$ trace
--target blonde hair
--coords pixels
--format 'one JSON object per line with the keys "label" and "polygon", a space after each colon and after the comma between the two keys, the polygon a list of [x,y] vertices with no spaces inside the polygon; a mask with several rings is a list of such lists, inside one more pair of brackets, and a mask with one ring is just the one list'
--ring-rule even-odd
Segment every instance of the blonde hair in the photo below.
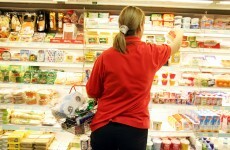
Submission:
{"label": "blonde hair", "polygon": [[135,35],[137,31],[141,29],[141,27],[144,23],[145,19],[145,15],[143,11],[140,8],[132,6],[127,6],[121,11],[118,22],[119,22],[119,28],[122,26],[126,26],[128,27],[128,31],[125,34],[120,31],[115,37],[113,43],[113,47],[118,51],[122,53],[126,53],[126,43],[125,36],[134,35]]}

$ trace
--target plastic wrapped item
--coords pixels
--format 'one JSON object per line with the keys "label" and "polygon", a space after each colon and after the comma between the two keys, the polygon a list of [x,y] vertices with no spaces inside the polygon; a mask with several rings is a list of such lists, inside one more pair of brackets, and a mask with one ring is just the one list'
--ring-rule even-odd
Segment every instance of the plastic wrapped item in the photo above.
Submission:
{"label": "plastic wrapped item", "polygon": [[163,25],[163,21],[161,20],[153,20],[152,22],[152,26],[155,27],[162,27]]}
{"label": "plastic wrapped item", "polygon": [[209,17],[208,17],[204,15],[201,20],[201,29],[212,29],[213,27],[214,22],[213,18]]}
{"label": "plastic wrapped item", "polygon": [[25,100],[23,98],[25,93],[23,93],[25,92],[21,90],[17,90],[12,93],[13,99],[12,103],[13,102],[15,104],[24,104],[25,102]]}
{"label": "plastic wrapped item", "polygon": [[215,76],[215,83],[217,87],[230,87],[230,75],[226,74],[228,75],[221,75]]}
{"label": "plastic wrapped item", "polygon": [[35,32],[32,38],[32,42],[43,42],[46,35],[46,33],[40,33],[36,32],[36,34]]}
{"label": "plastic wrapped item", "polygon": [[6,16],[2,15],[0,15],[0,39],[3,38],[8,38],[8,37],[10,33],[10,18]]}
{"label": "plastic wrapped item", "polygon": [[37,104],[37,102],[36,98],[37,92],[33,90],[29,89],[25,90],[25,92],[24,99],[26,104],[30,105]]}
{"label": "plastic wrapped item", "polygon": [[20,56],[20,61],[29,61],[29,59],[30,51],[28,50],[20,50],[20,54],[21,58]]}
{"label": "plastic wrapped item", "polygon": [[46,105],[52,100],[51,93],[49,90],[39,90],[37,93],[37,100],[39,105]]}
{"label": "plastic wrapped item", "polygon": [[174,21],[174,14],[163,14],[163,20],[166,21]]}
{"label": "plastic wrapped item", "polygon": [[13,42],[18,41],[19,41],[19,37],[20,39],[19,34],[18,32],[11,32],[8,38],[8,40]]}
{"label": "plastic wrapped item", "polygon": [[195,76],[195,86],[201,87],[199,86],[206,87],[210,87],[215,85],[215,81],[213,76],[210,74],[204,73],[202,73]]}
{"label": "plastic wrapped item", "polygon": [[36,14],[34,13],[24,13],[22,17],[23,19],[20,32],[21,35],[31,35],[31,37],[34,33],[36,18]]}
{"label": "plastic wrapped item", "polygon": [[174,26],[174,22],[172,21],[164,21],[164,27],[169,28],[173,28]]}
{"label": "plastic wrapped item", "polygon": [[151,17],[152,22],[153,21],[157,21],[157,20],[161,21],[162,19],[162,15],[160,14],[152,14]]}
{"label": "plastic wrapped item", "polygon": [[21,23],[17,14],[16,13],[14,14],[13,15],[11,19],[11,31],[19,32],[21,28]]}

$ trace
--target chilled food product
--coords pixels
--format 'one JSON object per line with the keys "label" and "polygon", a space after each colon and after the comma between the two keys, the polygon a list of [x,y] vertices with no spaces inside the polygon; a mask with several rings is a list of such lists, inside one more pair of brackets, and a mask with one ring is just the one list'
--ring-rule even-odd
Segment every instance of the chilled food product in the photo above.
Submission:
{"label": "chilled food product", "polygon": [[217,83],[215,83],[217,87],[230,87],[230,75],[226,74],[227,75],[219,75],[215,76],[215,82]]}
{"label": "chilled food product", "polygon": [[16,90],[18,91],[15,91],[12,93],[13,99],[12,103],[17,104],[21,104],[25,103],[24,98],[23,100],[24,95],[24,91],[20,90]]}
{"label": "chilled food product", "polygon": [[20,57],[21,55],[20,60],[23,61],[29,61],[29,59],[30,51],[28,50],[20,50]]}
{"label": "chilled food product", "polygon": [[21,35],[28,35],[32,36],[34,33],[35,24],[36,18],[36,14],[34,13],[24,13],[22,17],[23,19],[23,20],[20,32]]}
{"label": "chilled food product", "polygon": [[55,51],[57,50],[53,49],[49,49],[45,51],[45,62],[55,62]]}
{"label": "chilled food product", "polygon": [[174,21],[174,14],[163,14],[163,20],[166,21]]}
{"label": "chilled food product", "polygon": [[33,90],[28,89],[26,90],[25,91],[24,99],[26,103],[26,104],[30,105],[37,104],[36,96],[37,92]]}
{"label": "chilled food product", "polygon": [[46,33],[43,33],[35,32],[32,38],[32,42],[43,42],[46,35]]}
{"label": "chilled food product", "polygon": [[44,12],[43,11],[39,11],[37,19],[37,30],[40,32],[44,32],[46,28],[46,16]]}
{"label": "chilled food product", "polygon": [[213,27],[213,20],[214,22],[213,18],[210,17],[210,19],[208,16],[204,15],[201,19],[201,29],[212,29]]}
{"label": "chilled food product", "polygon": [[0,39],[3,38],[8,38],[8,37],[10,33],[9,30],[10,32],[10,18],[8,16],[0,15]]}
{"label": "chilled food product", "polygon": [[51,92],[47,90],[39,90],[37,93],[37,100],[39,105],[47,105],[49,101],[50,102],[52,98],[51,96]]}
{"label": "chilled food product", "polygon": [[163,21],[161,20],[153,20],[152,22],[152,26],[155,27],[163,27]]}
{"label": "chilled food product", "polygon": [[19,34],[18,32],[17,32],[11,32],[8,38],[9,41],[19,41],[19,37],[20,39]]}
{"label": "chilled food product", "polygon": [[152,14],[151,17],[152,22],[154,20],[162,20],[162,15],[160,14]]}
{"label": "chilled food product", "polygon": [[45,60],[45,51],[43,50],[38,50],[38,54],[37,59],[38,62],[44,62]]}
{"label": "chilled food product", "polygon": [[9,61],[11,58],[11,53],[8,51],[3,51],[1,54],[2,60]]}
{"label": "chilled food product", "polygon": [[190,143],[187,139],[183,139],[179,142],[181,142],[181,150],[189,150],[189,147]]}
{"label": "chilled food product", "polygon": [[228,60],[221,60],[221,64],[225,67],[230,67],[230,59]]}
{"label": "chilled food product", "polygon": [[171,141],[166,139],[164,140],[162,140],[162,149],[165,150],[170,150],[171,145]]}
{"label": "chilled food product", "polygon": [[49,26],[51,31],[55,31],[57,27],[56,24],[56,13],[54,12],[50,12],[49,15],[49,20],[50,18],[49,22]]}
{"label": "chilled food product", "polygon": [[164,23],[164,27],[169,28],[173,28],[174,26],[174,22],[172,21],[164,21],[163,25]]}

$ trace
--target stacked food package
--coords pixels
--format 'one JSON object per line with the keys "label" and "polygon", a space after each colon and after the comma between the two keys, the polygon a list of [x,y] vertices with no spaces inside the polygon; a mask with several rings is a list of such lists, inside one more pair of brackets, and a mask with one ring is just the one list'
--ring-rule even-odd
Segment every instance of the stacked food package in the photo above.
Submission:
{"label": "stacked food package", "polygon": [[4,133],[1,137],[0,139],[2,146],[0,149],[3,150],[9,149],[10,150],[48,150],[49,147],[52,142],[53,142],[54,138],[54,134],[51,133],[35,132],[20,130],[15,130],[17,131],[12,131]]}
{"label": "stacked food package", "polygon": [[0,96],[0,103],[5,104],[11,104],[9,103],[16,104],[23,104],[34,105],[32,104],[46,105],[50,102],[54,100],[58,97],[58,93],[56,90],[50,89],[27,89],[29,88],[21,89],[10,89],[12,88],[6,89],[5,87],[5,90],[1,91]]}

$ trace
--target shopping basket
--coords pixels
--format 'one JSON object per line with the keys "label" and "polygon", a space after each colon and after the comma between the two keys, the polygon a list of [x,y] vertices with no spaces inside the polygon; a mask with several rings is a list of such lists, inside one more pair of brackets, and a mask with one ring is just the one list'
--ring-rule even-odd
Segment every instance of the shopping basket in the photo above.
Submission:
{"label": "shopping basket", "polygon": [[[61,126],[63,130],[71,133],[76,135],[83,134],[90,130],[89,126],[95,113],[95,101],[91,99],[88,100],[84,102],[73,110],[73,108],[68,108],[68,112],[70,113],[65,113],[59,109],[51,109],[53,115]],[[77,85],[73,85],[70,90],[69,94],[71,94],[72,89],[74,89],[76,94],[77,90],[75,87]],[[79,92],[76,95],[75,93],[75,98],[73,99],[81,98],[83,98],[82,97]],[[71,99],[68,100],[71,101]],[[69,106],[72,107],[74,106]]]}

